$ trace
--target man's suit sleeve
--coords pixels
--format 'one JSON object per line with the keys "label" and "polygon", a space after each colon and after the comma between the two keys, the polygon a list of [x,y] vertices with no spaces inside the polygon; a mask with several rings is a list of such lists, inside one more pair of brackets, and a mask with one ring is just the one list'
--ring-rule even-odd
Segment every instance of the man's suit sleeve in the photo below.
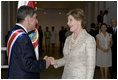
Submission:
{"label": "man's suit sleeve", "polygon": [[17,59],[13,59],[17,61],[15,62],[19,62],[15,64],[21,67],[20,68],[27,72],[30,72],[39,73],[43,71],[45,71],[46,67],[46,63],[45,60],[38,61],[36,58],[34,49],[31,41],[29,37],[27,36],[23,36],[17,40],[15,44],[14,48],[13,52],[14,50],[13,54],[14,52],[14,56],[13,57]]}
{"label": "man's suit sleeve", "polygon": [[45,60],[41,60],[39,61],[40,65],[40,72],[44,72],[46,69],[46,61]]}

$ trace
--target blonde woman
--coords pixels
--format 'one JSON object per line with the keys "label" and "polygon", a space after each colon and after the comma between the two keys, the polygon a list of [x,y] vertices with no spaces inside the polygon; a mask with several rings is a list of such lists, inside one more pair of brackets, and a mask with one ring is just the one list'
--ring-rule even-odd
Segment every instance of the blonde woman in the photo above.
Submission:
{"label": "blonde woman", "polygon": [[86,21],[85,23],[86,17],[85,19],[84,11],[81,9],[75,9],[71,10],[71,11],[67,13],[68,19],[67,25],[69,26],[71,32],[73,32],[71,36],[70,34],[69,38],[68,36],[65,42],[63,51],[64,57],[60,59],[56,60],[52,57],[50,57],[51,64],[56,68],[63,66],[64,66],[64,70],[63,73],[62,78],[67,79],[67,78],[72,79],[92,79],[94,75],[95,63],[96,46],[96,43],[94,38],[89,34],[87,32],[84,28],[85,28],[85,25]]}

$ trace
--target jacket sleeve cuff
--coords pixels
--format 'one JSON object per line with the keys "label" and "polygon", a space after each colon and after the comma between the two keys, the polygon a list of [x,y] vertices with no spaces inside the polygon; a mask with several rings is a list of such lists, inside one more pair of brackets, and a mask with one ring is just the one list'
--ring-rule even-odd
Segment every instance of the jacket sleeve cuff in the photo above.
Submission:
{"label": "jacket sleeve cuff", "polygon": [[46,61],[45,60],[41,60],[39,61],[40,67],[40,72],[44,72],[46,69]]}

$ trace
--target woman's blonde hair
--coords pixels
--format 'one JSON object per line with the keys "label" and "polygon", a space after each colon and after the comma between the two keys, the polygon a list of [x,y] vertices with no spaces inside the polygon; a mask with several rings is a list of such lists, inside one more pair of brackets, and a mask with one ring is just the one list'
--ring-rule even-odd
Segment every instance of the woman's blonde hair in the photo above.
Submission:
{"label": "woman's blonde hair", "polygon": [[72,15],[75,19],[79,21],[80,19],[82,21],[82,25],[81,25],[83,29],[85,28],[86,24],[86,18],[83,10],[79,8],[75,9],[73,9],[68,12],[67,15],[67,16]]}

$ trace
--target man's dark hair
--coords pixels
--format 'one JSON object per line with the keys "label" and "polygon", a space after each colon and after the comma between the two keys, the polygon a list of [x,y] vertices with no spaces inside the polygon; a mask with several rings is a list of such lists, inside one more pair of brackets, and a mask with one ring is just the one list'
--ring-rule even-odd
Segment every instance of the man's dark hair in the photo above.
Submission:
{"label": "man's dark hair", "polygon": [[32,7],[26,6],[22,6],[18,9],[17,14],[17,23],[22,22],[23,22],[26,16],[29,15],[30,17],[34,17],[33,16],[36,12]]}
{"label": "man's dark hair", "polygon": [[96,24],[95,26],[95,23],[92,23],[91,26],[91,28],[95,28]]}
{"label": "man's dark hair", "polygon": [[51,27],[54,28],[54,26]]}
{"label": "man's dark hair", "polygon": [[101,26],[104,25],[106,26],[107,29],[107,24],[106,23],[102,23]]}
{"label": "man's dark hair", "polygon": [[104,12],[104,16],[106,14],[108,14],[108,10],[105,10]]}

